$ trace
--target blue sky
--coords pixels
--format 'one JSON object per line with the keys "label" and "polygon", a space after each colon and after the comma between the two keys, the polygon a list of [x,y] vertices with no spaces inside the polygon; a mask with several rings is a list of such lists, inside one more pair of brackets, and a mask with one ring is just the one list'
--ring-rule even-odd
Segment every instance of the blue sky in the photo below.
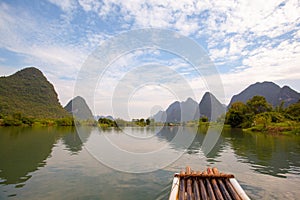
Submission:
{"label": "blue sky", "polygon": [[[35,66],[43,72],[49,81],[53,83],[58,94],[60,102],[64,105],[73,97],[77,76],[82,66],[90,54],[96,50],[102,43],[123,32],[146,28],[160,28],[174,31],[196,42],[203,47],[218,70],[225,96],[220,95],[219,99],[224,103],[228,103],[232,95],[238,93],[250,84],[263,81],[273,81],[281,86],[288,85],[300,92],[300,14],[300,3],[296,0],[279,1],[275,0],[255,1],[238,0],[234,1],[184,0],[179,1],[143,0],[105,0],[101,1],[83,0],[33,0],[7,1],[0,1],[0,75],[8,75],[28,66]],[[156,64],[167,66],[185,79],[194,92],[194,99],[199,102],[202,96],[208,89],[205,78],[196,74],[191,65],[176,55],[159,49],[135,50],[121,57],[112,64],[99,82],[94,94],[96,96],[93,108],[95,114],[113,114],[109,106],[114,88],[126,74],[134,73],[139,78],[139,72],[134,71],[135,67]],[[162,87],[154,83],[136,86],[135,92],[131,94],[128,109],[132,116],[139,117],[148,116],[150,111],[159,106],[163,109],[177,98],[183,99],[188,96],[177,97],[172,88]]]}

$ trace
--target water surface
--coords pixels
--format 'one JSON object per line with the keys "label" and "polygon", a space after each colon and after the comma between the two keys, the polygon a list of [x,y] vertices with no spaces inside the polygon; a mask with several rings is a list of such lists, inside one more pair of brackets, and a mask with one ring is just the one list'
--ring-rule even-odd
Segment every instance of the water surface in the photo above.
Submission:
{"label": "water surface", "polygon": [[[190,146],[186,147],[184,143],[174,142],[173,138],[177,132],[176,127],[159,130],[161,128],[127,128],[123,131],[115,130],[100,131],[96,128],[84,128],[84,137],[78,135],[75,128],[70,127],[28,128],[12,127],[8,128],[2,127],[0,131],[0,199],[111,199],[168,199],[173,173],[178,172],[189,164],[193,169],[202,170],[208,166],[217,166],[220,171],[234,174],[249,196],[254,199],[297,199],[300,195],[300,136],[272,136],[255,133],[244,133],[239,130],[224,130],[213,150],[205,157],[201,150],[201,145],[205,136],[204,132],[195,133],[195,128],[182,128],[182,136],[195,138]],[[166,155],[183,154],[179,159],[163,168],[150,173],[127,173],[114,170],[95,159],[85,147],[96,142],[92,138],[105,136],[115,143],[130,151],[149,151],[163,147]],[[124,134],[144,139],[138,143],[132,144]],[[138,168],[133,162],[123,160],[127,167]],[[164,156],[157,156],[157,162],[165,162]],[[105,154],[110,155],[108,150]]]}

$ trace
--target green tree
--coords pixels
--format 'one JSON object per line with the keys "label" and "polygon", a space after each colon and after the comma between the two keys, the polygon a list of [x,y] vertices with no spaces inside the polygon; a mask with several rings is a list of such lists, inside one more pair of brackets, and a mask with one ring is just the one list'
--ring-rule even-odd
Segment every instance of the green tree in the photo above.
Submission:
{"label": "green tree", "polygon": [[242,102],[237,102],[233,103],[226,114],[225,123],[231,125],[231,127],[245,127],[247,123],[248,124],[249,124],[248,120],[252,119],[251,118],[248,113],[248,107]]}
{"label": "green tree", "polygon": [[55,121],[58,126],[75,126],[74,118],[72,117],[68,117],[64,118],[58,119]]}
{"label": "green tree", "polygon": [[200,122],[208,122],[208,117],[204,116],[203,115],[200,119]]}
{"label": "green tree", "polygon": [[254,120],[254,125],[257,126],[263,126],[261,127],[266,128],[268,124],[269,125],[271,122],[271,117],[272,116],[268,115],[268,113],[263,113],[255,115]]}
{"label": "green tree", "polygon": [[110,127],[117,127],[117,125],[115,121],[110,119],[104,118],[100,118],[98,121],[98,122],[100,126],[105,128]]}
{"label": "green tree", "polygon": [[260,113],[267,112],[271,111],[272,110],[272,106],[266,101],[265,97],[261,96],[255,96],[248,100],[246,104],[249,109],[249,111],[254,113],[255,115]]}
{"label": "green tree", "polygon": [[150,121],[151,122],[149,118],[147,118],[146,121],[146,125],[150,125]]}
{"label": "green tree", "polygon": [[297,103],[293,104],[286,108],[285,112],[287,117],[293,120],[300,121],[300,99]]}
{"label": "green tree", "polygon": [[14,118],[14,117],[10,115],[6,117],[5,117],[3,121],[3,125],[6,126],[18,126],[22,125],[22,121],[19,119]]}
{"label": "green tree", "polygon": [[143,127],[147,125],[148,125],[147,122],[147,120],[149,120],[148,123],[150,124],[150,119],[148,119],[145,121],[145,119],[143,118],[139,119],[133,119],[132,121],[135,125]]}
{"label": "green tree", "polygon": [[230,125],[230,126],[235,128],[236,127],[241,127],[242,122],[243,124],[244,118],[244,114],[236,110],[231,110],[227,113],[226,122],[226,123]]}
{"label": "green tree", "polygon": [[284,101],[280,101],[282,102],[277,106],[275,108],[275,112],[280,112],[280,113],[284,112]]}

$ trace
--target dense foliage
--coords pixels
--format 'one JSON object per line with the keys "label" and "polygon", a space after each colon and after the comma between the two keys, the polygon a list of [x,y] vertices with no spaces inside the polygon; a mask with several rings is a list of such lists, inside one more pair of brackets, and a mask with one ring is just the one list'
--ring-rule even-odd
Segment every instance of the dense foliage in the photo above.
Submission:
{"label": "dense foliage", "polygon": [[51,118],[53,119],[47,118],[49,119],[43,118],[37,118],[29,117],[25,116],[20,113],[14,113],[16,114],[8,115],[0,115],[0,126],[74,126],[75,124],[74,119],[71,117],[59,118],[55,119]]}
{"label": "dense foliage", "polygon": [[[148,126],[151,124],[154,125],[154,119],[149,119],[149,118],[145,120],[146,119],[140,118],[142,119],[134,119],[130,121],[127,121],[122,119],[118,119],[114,120],[107,118],[99,118],[98,122],[99,126],[103,128],[114,127],[134,127],[139,126],[143,127]],[[155,125],[157,125],[156,123]]]}
{"label": "dense foliage", "polygon": [[268,103],[264,97],[260,96],[255,96],[248,100],[246,104],[240,102],[236,102],[232,104],[228,111],[226,115],[225,123],[235,128],[250,128],[250,130],[258,131],[279,132],[291,131],[293,130],[297,132],[299,128],[300,116],[300,101],[287,107],[288,108],[283,108],[283,102],[279,107],[274,108]]}
{"label": "dense foliage", "polygon": [[140,119],[133,119],[132,121],[135,125],[143,127],[147,125],[150,125],[150,119],[146,119],[146,120],[142,118]]}
{"label": "dense foliage", "polygon": [[113,127],[117,127],[117,123],[113,120],[106,118],[99,118],[98,122],[100,126],[100,127],[104,128]]}
{"label": "dense foliage", "polygon": [[[44,75],[38,69],[31,67],[22,70],[10,76],[6,77],[0,77],[0,113],[2,116],[6,116],[5,120],[13,124],[18,124],[20,120],[17,116],[13,116],[18,113],[22,113],[23,121],[26,118],[30,119],[35,118],[43,119],[54,118],[52,119],[69,117],[70,115],[63,109],[58,100],[57,95],[52,84],[48,82]],[[31,124],[30,120],[28,122],[24,122]]]}
{"label": "dense foliage", "polygon": [[300,122],[300,99],[298,102],[289,106],[285,111],[286,117],[292,120],[294,120]]}

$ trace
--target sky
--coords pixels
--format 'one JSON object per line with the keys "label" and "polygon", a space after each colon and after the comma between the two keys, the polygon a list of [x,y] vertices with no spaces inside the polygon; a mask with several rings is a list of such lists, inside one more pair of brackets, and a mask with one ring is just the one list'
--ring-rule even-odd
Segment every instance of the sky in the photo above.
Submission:
{"label": "sky", "polygon": [[[25,67],[34,66],[41,70],[55,88],[60,102],[64,107],[75,95],[83,95],[95,115],[112,115],[126,119],[146,117],[162,109],[166,109],[168,105],[176,100],[183,101],[189,96],[199,102],[206,91],[212,91],[222,103],[228,104],[232,96],[240,92],[251,84],[264,81],[272,81],[281,86],[287,85],[300,92],[300,0],[262,0],[247,1],[243,0],[200,0],[182,0],[178,1],[168,0],[104,0],[100,1],[86,0],[1,0],[0,5],[0,76],[8,76]],[[209,73],[203,69],[198,70],[188,58],[171,50],[179,47],[186,48],[184,44],[176,41],[177,36],[187,42],[194,42],[203,49],[199,57],[206,55],[211,63],[207,68]],[[161,34],[162,46],[151,45],[135,48],[130,44],[137,31],[145,29],[165,31],[173,33],[169,35]],[[106,63],[105,67],[101,66],[102,61],[91,64],[92,55],[103,55],[110,50],[103,48],[111,41],[116,41],[128,33],[133,33],[115,47],[110,46],[111,49],[127,49],[127,51],[110,51],[110,55],[105,57]],[[84,85],[80,78],[88,64],[96,66],[92,72],[96,75],[91,83]],[[169,49],[163,48],[165,40],[174,41]],[[86,89],[82,94],[76,90],[82,83]],[[191,47],[187,53],[193,54]]]}

